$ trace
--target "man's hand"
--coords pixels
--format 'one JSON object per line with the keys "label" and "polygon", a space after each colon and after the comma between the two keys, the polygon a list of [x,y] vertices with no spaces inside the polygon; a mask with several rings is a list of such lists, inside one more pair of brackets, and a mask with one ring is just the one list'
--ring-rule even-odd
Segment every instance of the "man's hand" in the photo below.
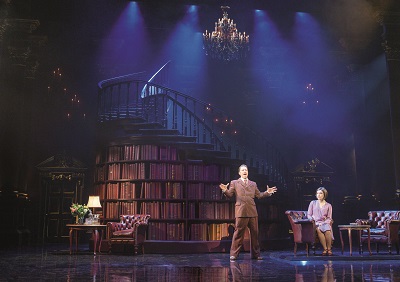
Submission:
{"label": "man's hand", "polygon": [[229,183],[225,185],[221,183],[219,186],[222,191],[226,191],[228,189]]}
{"label": "man's hand", "polygon": [[266,189],[267,193],[268,193],[272,195],[273,194],[277,191],[277,190],[276,186],[272,187],[269,187],[267,184],[267,191]]}

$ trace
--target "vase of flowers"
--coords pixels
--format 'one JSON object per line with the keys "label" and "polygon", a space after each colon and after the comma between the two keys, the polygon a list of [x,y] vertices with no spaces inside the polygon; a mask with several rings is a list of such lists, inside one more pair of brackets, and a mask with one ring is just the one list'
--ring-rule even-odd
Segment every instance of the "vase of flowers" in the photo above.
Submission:
{"label": "vase of flowers", "polygon": [[85,217],[89,211],[89,207],[88,209],[87,205],[83,205],[76,203],[72,203],[71,208],[70,206],[71,215],[76,217],[76,224],[83,224],[84,222]]}

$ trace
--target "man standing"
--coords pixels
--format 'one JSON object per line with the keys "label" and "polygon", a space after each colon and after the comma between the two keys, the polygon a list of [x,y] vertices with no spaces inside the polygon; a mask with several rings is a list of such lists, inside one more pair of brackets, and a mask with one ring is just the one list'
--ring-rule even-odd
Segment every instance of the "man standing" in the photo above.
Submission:
{"label": "man standing", "polygon": [[230,253],[230,260],[236,260],[242,246],[246,228],[249,227],[250,235],[251,255],[252,259],[262,260],[260,253],[260,247],[258,239],[258,216],[254,198],[261,198],[270,196],[277,191],[277,187],[267,187],[266,192],[260,192],[256,183],[248,179],[248,167],[244,164],[240,166],[238,171],[240,178],[236,180],[232,180],[228,185],[221,184],[219,186],[224,194],[228,197],[236,196],[235,213],[235,230],[233,235]]}

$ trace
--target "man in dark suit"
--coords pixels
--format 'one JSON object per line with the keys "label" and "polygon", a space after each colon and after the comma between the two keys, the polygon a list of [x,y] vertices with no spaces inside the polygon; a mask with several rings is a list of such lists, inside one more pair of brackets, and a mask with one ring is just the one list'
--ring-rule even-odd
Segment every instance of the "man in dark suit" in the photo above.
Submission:
{"label": "man in dark suit", "polygon": [[223,193],[228,197],[236,196],[235,213],[235,230],[233,235],[230,253],[230,260],[236,260],[243,244],[243,240],[247,226],[250,232],[251,258],[259,260],[263,260],[260,254],[260,247],[258,239],[258,216],[254,198],[261,198],[270,196],[277,191],[277,187],[267,187],[266,192],[260,192],[256,183],[248,179],[248,169],[246,165],[241,165],[238,170],[240,178],[236,180],[232,180],[228,185],[220,184],[220,187]]}

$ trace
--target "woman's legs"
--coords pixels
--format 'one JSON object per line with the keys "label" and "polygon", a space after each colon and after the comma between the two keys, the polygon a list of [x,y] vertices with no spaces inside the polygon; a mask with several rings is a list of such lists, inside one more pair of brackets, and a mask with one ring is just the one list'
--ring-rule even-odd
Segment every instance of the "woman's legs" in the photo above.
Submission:
{"label": "woman's legs", "polygon": [[327,240],[326,242],[325,234],[322,232],[317,228],[316,231],[317,229],[317,234],[320,242],[324,250],[325,250],[329,249],[327,247]]}
{"label": "woman's legs", "polygon": [[330,250],[331,250],[332,246],[332,236],[331,231],[326,231],[324,234],[325,236],[327,249]]}
{"label": "woman's legs", "polygon": [[320,242],[324,250],[323,253],[323,255],[332,255],[332,250],[331,252],[332,244],[332,234],[330,230],[324,232],[320,231],[317,227],[317,234]]}

